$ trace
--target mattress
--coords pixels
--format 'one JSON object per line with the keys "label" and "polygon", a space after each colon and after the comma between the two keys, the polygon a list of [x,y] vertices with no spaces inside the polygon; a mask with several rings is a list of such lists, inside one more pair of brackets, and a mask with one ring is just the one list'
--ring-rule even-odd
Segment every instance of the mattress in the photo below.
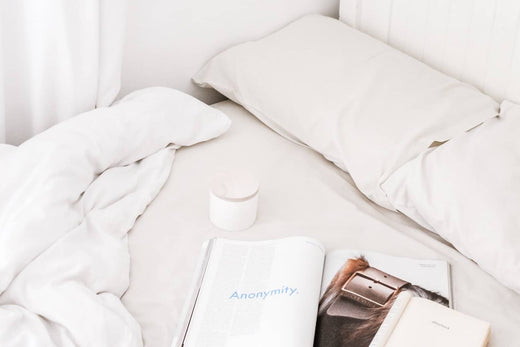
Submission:
{"label": "mattress", "polygon": [[[179,150],[168,181],[158,196],[138,220],[128,239],[131,258],[130,286],[122,301],[141,326],[146,346],[162,347],[170,346],[186,298],[203,241],[215,237],[255,240],[301,235],[317,238],[330,250],[344,248],[371,250],[399,256],[447,260],[452,266],[452,292],[455,309],[492,322],[491,346],[506,346],[520,339],[520,295],[506,288],[449,245],[401,215],[381,208],[366,199],[357,189],[348,175],[312,150],[288,141],[265,126],[240,106],[228,101],[213,105],[227,114],[233,123],[229,131],[215,140]],[[208,219],[208,186],[213,174],[219,169],[239,168],[251,171],[260,179],[259,211],[256,223],[249,230],[238,232],[222,231],[213,226]]]}

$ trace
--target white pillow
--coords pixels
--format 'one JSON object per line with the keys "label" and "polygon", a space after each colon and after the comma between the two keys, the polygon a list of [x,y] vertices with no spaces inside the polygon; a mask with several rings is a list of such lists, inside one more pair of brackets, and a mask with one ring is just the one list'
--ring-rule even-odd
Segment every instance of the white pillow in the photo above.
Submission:
{"label": "white pillow", "polygon": [[349,172],[362,192],[383,206],[391,208],[379,186],[393,171],[428,148],[435,141],[445,141],[498,114],[498,103],[474,88],[445,75],[410,57],[334,19],[316,15],[302,18],[266,38],[236,46],[216,56],[194,77],[194,81],[203,86],[210,86],[243,106],[265,123],[285,136],[301,141],[322,154],[341,168]]}
{"label": "white pillow", "polygon": [[394,207],[429,229],[435,231],[454,245],[459,251],[477,262],[483,268],[507,286],[520,293],[520,106],[506,101],[501,104],[500,116],[489,120],[477,128],[453,139],[437,148],[432,148],[408,163],[398,170],[382,185]]}

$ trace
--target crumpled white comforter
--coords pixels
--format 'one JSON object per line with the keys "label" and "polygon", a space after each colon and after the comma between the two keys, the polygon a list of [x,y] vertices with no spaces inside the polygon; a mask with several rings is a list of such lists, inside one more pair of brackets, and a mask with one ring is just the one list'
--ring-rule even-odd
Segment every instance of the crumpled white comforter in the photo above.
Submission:
{"label": "crumpled white comforter", "polygon": [[228,129],[230,121],[224,114],[180,92],[164,88],[150,88],[130,94],[115,106],[85,113],[60,124],[29,140],[18,147],[0,145],[0,346],[142,346],[140,327],[119,300],[129,285],[129,258],[126,234],[156,195],[169,175],[176,148],[215,138]]}

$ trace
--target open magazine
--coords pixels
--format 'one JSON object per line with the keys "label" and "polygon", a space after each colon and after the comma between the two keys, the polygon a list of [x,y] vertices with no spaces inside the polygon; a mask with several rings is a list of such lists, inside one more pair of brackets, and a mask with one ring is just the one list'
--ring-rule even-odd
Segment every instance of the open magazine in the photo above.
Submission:
{"label": "open magazine", "polygon": [[445,305],[452,305],[450,283],[450,266],[446,261],[415,259],[390,256],[374,252],[355,250],[340,250],[327,253],[322,245],[314,239],[302,237],[293,237],[276,240],[260,241],[241,241],[221,239],[212,239],[205,244],[199,267],[200,271],[195,277],[192,294],[185,307],[185,320],[179,327],[172,346],[253,346],[315,346],[319,347],[340,346],[368,346],[379,329],[399,291],[407,291]]}

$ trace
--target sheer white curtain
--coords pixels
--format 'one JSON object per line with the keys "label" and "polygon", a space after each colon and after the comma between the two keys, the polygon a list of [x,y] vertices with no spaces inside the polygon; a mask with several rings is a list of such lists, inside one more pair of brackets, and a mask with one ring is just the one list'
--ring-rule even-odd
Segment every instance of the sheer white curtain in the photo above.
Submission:
{"label": "sheer white curtain", "polygon": [[120,87],[120,77],[126,18],[126,0],[0,0],[0,143],[18,144],[58,122],[79,113],[96,107],[109,105],[117,95]]}

